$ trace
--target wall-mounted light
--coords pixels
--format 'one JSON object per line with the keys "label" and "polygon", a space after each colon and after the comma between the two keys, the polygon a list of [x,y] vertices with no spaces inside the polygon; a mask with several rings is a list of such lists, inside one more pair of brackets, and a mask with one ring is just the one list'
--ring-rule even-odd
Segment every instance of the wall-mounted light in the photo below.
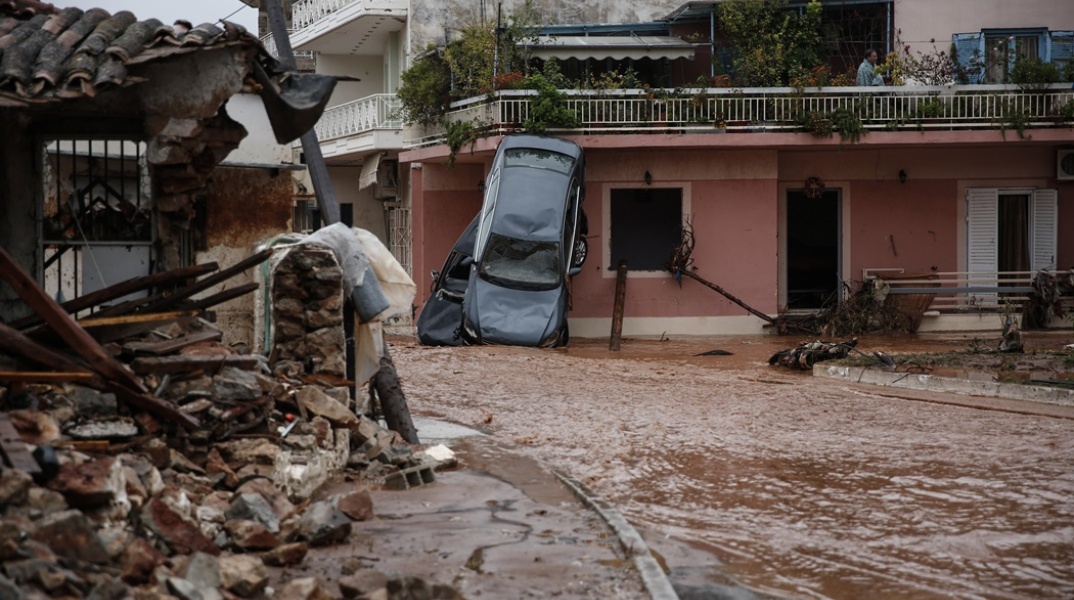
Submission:
{"label": "wall-mounted light", "polygon": [[477,189],[481,192],[483,192],[485,188],[485,181],[483,180],[479,180],[477,184]]}
{"label": "wall-mounted light", "polygon": [[901,169],[898,173],[898,178],[900,182],[901,183],[905,183],[907,179],[907,175],[906,171]]}
{"label": "wall-mounted light", "polygon": [[647,169],[644,174],[644,181],[647,185],[651,185],[653,180],[653,177],[651,173],[650,173]]}

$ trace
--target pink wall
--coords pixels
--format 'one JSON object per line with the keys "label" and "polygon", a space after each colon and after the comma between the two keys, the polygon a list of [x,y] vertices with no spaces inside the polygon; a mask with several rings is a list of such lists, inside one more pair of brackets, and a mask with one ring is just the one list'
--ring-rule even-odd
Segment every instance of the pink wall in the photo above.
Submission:
{"label": "pink wall", "polygon": [[1074,182],[1059,182],[1056,186],[1058,193],[1058,208],[1059,212],[1057,262],[1057,269],[1074,269]]}
{"label": "pink wall", "polygon": [[927,273],[931,271],[957,271],[957,183],[951,180],[909,180],[904,184],[870,181],[854,181],[850,183],[852,205],[849,231],[852,247],[850,277],[854,280],[860,280],[863,268],[903,268],[908,273]]}
{"label": "pink wall", "polygon": [[412,218],[414,239],[413,260],[413,277],[418,286],[418,294],[415,302],[422,306],[430,294],[430,270],[439,270],[458,237],[480,209],[482,197],[477,184],[484,180],[484,166],[479,164],[456,164],[453,169],[443,164],[426,163],[413,171],[413,207]]}

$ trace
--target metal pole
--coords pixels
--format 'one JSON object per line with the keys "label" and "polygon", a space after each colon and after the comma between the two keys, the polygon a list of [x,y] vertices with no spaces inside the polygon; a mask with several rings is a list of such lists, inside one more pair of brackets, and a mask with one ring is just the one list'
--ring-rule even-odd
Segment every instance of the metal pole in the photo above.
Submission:
{"label": "metal pole", "polygon": [[[340,209],[327,169],[315,130],[311,129],[300,137],[307,168],[310,174],[316,198],[325,224],[332,224],[340,222]],[[279,60],[289,70],[297,70],[297,65],[288,35],[282,4],[283,0],[268,0],[265,5],[267,10],[271,32],[275,41]]]}

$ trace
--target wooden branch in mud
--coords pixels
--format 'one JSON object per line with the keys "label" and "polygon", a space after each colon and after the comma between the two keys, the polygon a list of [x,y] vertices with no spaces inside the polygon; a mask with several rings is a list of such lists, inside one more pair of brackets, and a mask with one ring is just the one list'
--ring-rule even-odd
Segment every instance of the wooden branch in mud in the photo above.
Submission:
{"label": "wooden branch in mud", "polygon": [[628,270],[628,266],[626,260],[620,260],[617,271],[617,278],[612,320],[612,327],[609,344],[609,351],[619,351],[621,348],[622,328],[625,308],[625,299]]}
{"label": "wooden branch in mud", "polygon": [[753,308],[718,285],[707,280],[688,270],[683,270],[676,273],[693,279],[715,291],[722,295],[730,301],[738,305],[743,308],[748,312],[769,323],[776,323],[775,319]]}
{"label": "wooden branch in mud", "polygon": [[[195,265],[132,278],[84,295],[66,302],[60,305],[63,310],[70,314],[86,309],[91,308],[120,297],[147,289],[166,285],[182,280],[200,276],[218,269],[218,263],[211,262],[200,265]],[[43,322],[39,315],[31,315],[8,324],[15,329],[25,329]]]}
{"label": "wooden branch in mud", "polygon": [[397,372],[390,356],[385,348],[385,355],[380,358],[380,368],[370,381],[380,403],[381,410],[384,415],[386,423],[390,429],[397,432],[407,442],[413,444],[420,443],[418,438],[417,431],[412,422],[405,396],[399,381]]}

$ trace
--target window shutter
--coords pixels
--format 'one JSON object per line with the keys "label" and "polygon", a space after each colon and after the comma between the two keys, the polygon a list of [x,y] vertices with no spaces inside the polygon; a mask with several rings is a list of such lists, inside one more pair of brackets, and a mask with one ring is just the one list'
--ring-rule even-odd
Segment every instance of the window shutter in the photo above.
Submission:
{"label": "window shutter", "polygon": [[1054,31],[1050,33],[1050,46],[1048,60],[1061,69],[1074,57],[1074,31]]}
{"label": "window shutter", "polygon": [[1058,211],[1057,206],[1057,191],[1053,189],[1034,190],[1031,203],[1031,269],[1036,270],[1056,270],[1057,234]]}
{"label": "window shutter", "polygon": [[996,272],[998,268],[998,245],[997,241],[998,219],[998,190],[994,188],[970,188],[967,192],[967,272]]}
{"label": "window shutter", "polygon": [[[979,83],[983,75],[983,35],[979,32],[971,33],[953,34],[953,42],[959,67],[967,83]],[[956,82],[961,83],[960,79],[956,76]]]}

